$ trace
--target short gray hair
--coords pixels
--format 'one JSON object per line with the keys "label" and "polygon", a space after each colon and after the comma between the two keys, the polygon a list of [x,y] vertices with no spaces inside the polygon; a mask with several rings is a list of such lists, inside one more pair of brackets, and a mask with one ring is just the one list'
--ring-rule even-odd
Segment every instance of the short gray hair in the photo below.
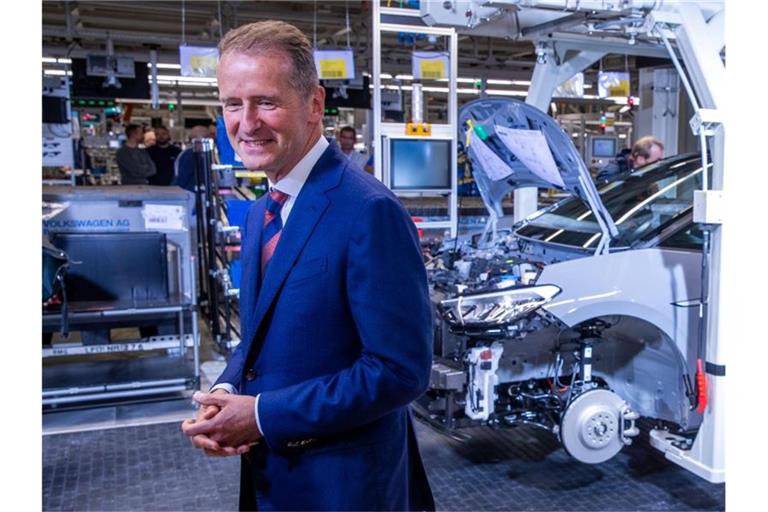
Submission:
{"label": "short gray hair", "polygon": [[312,47],[308,39],[299,29],[292,25],[281,21],[266,21],[250,23],[228,31],[220,41],[218,47],[221,59],[228,53],[236,52],[250,54],[262,54],[269,55],[275,51],[280,51],[290,57],[293,69],[289,80],[290,86],[304,98],[308,98],[314,91],[319,84],[317,72],[315,66]]}

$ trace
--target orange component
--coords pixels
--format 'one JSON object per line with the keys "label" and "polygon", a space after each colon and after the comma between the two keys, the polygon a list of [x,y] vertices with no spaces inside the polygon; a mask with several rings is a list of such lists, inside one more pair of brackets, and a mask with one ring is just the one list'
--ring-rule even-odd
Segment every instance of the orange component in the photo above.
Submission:
{"label": "orange component", "polygon": [[[555,390],[555,386],[552,380],[553,379],[547,379],[547,383],[549,384],[550,389],[554,391]],[[568,386],[565,386],[558,388],[557,392],[562,393],[568,390]]]}
{"label": "orange component", "polygon": [[702,359],[698,359],[697,362],[696,381],[697,395],[697,404],[698,402],[697,410],[700,414],[704,412],[708,404],[706,376],[703,371],[703,366]]}

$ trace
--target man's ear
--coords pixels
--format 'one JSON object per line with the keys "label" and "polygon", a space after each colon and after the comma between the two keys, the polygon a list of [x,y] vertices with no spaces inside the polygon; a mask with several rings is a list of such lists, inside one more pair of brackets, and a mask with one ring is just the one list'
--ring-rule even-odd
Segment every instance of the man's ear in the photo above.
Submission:
{"label": "man's ear", "polygon": [[320,122],[324,116],[325,102],[326,92],[324,87],[318,85],[312,95],[311,102],[311,118],[313,122]]}

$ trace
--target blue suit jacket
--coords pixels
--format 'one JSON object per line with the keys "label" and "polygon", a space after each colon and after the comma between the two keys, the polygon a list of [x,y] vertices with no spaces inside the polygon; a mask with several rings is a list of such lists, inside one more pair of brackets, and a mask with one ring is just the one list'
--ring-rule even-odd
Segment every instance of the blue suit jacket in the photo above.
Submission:
{"label": "blue suit jacket", "polygon": [[348,161],[332,141],[311,172],[294,205],[265,276],[260,275],[259,250],[265,201],[259,199],[248,211],[242,243],[241,325],[242,339],[217,383],[227,382],[244,394],[259,395],[259,417],[264,437],[243,462],[255,490],[259,509],[345,510],[430,509],[434,507],[413,431],[408,405],[427,388],[431,364],[432,322],[425,270],[414,224],[395,196],[377,180]]}

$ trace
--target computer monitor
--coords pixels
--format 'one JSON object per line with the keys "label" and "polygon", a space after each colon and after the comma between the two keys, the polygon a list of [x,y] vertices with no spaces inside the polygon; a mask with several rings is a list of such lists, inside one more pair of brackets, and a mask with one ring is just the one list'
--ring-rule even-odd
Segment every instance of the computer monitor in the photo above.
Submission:
{"label": "computer monitor", "polygon": [[388,168],[389,174],[389,187],[394,191],[451,191],[451,150],[451,139],[403,138],[389,138]]}
{"label": "computer monitor", "polygon": [[56,233],[50,238],[53,244],[67,253],[70,263],[66,277],[66,289],[68,300],[75,302],[86,301],[167,301],[169,296],[166,235],[158,232],[111,232],[109,233]]}
{"label": "computer monitor", "polygon": [[617,139],[614,137],[592,137],[591,142],[591,154],[592,158],[614,158],[618,152],[617,147]]}

